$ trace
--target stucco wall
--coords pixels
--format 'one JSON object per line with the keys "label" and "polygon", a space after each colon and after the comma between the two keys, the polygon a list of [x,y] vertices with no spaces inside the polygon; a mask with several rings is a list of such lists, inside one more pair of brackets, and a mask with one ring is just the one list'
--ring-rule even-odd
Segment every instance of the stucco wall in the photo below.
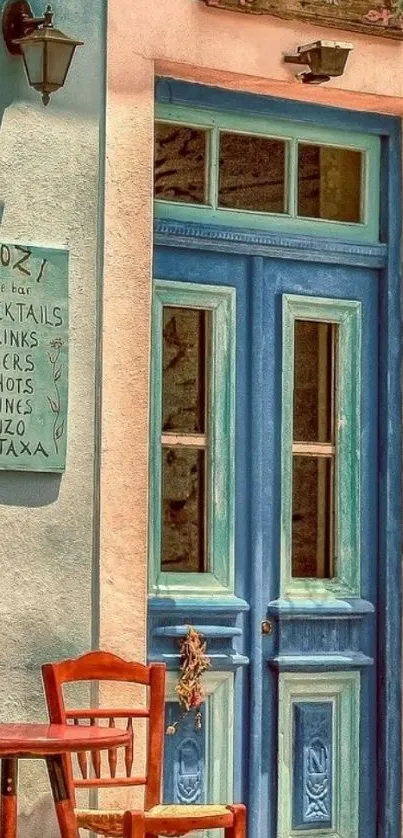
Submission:
{"label": "stucco wall", "polygon": [[[45,109],[38,94],[28,88],[20,58],[11,59],[0,43],[0,70],[2,81],[0,96],[0,197],[4,204],[0,238],[66,248],[70,251],[70,366],[67,469],[62,476],[52,474],[0,472],[0,577],[1,581],[0,614],[2,639],[0,643],[0,720],[28,720],[46,717],[39,670],[40,663],[89,649],[97,617],[97,593],[92,601],[94,505],[94,423],[98,279],[97,224],[99,169],[99,121],[103,106],[104,41],[103,2],[96,0],[89,4],[71,0],[54,4],[55,22],[63,31],[86,42],[76,53],[64,90],[54,95]],[[49,789],[41,762],[22,766],[21,792],[26,805],[35,802],[39,792]],[[33,7],[36,14],[42,13],[41,5]]]}
{"label": "stucco wall", "polygon": [[[129,657],[146,657],[146,603],[148,411],[152,230],[153,82],[157,74],[300,100],[396,114],[403,113],[403,44],[265,17],[243,16],[206,7],[200,0],[136,0],[108,0],[107,146],[103,336],[102,460],[101,490],[100,619],[100,643]],[[319,38],[348,40],[355,44],[344,75],[319,88],[301,85],[293,77],[298,68],[282,63],[282,54]]]}
{"label": "stucco wall", "polygon": [[[264,17],[247,16],[206,7],[200,0],[170,0],[164,3],[146,0],[110,0],[108,9],[107,156],[105,222],[106,240],[103,346],[103,444],[101,490],[101,641],[125,655],[142,658],[145,654],[147,499],[148,391],[152,237],[153,80],[158,74],[319,103],[398,114],[403,113],[403,76],[399,70],[403,60],[403,43],[383,40]],[[319,38],[349,39],[354,45],[344,76],[321,87],[304,86],[294,80],[295,67],[282,63],[282,54]]]}

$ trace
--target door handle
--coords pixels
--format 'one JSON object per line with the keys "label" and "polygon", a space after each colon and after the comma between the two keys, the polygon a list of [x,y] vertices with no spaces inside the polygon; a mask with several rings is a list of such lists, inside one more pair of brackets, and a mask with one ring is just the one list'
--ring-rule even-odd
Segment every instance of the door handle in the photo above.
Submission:
{"label": "door handle", "polygon": [[271,635],[273,631],[273,625],[272,621],[268,620],[263,620],[261,624],[261,631],[263,635]]}

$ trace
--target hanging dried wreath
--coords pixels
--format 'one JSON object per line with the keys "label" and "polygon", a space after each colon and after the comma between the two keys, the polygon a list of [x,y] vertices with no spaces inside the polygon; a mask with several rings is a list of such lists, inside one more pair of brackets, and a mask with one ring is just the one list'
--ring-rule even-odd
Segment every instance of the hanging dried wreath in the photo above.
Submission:
{"label": "hanging dried wreath", "polygon": [[175,690],[178,696],[182,713],[178,721],[168,726],[166,733],[171,735],[175,734],[182,718],[191,710],[195,710],[195,729],[201,729],[202,716],[199,708],[204,699],[204,691],[202,683],[202,675],[210,667],[210,661],[206,653],[206,643],[203,639],[203,635],[190,625],[187,634],[181,644],[181,674]]}

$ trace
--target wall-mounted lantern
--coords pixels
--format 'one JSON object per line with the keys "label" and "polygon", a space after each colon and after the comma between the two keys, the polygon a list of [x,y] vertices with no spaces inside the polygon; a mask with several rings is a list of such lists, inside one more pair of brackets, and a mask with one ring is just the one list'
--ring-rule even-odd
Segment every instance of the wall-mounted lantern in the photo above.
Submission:
{"label": "wall-mounted lantern", "polygon": [[4,8],[2,21],[3,35],[9,52],[14,55],[22,55],[29,84],[41,93],[43,104],[47,106],[51,94],[63,86],[76,48],[84,43],[63,34],[60,30],[53,27],[53,15],[51,7],[47,6],[43,17],[35,18],[27,0],[10,0]]}
{"label": "wall-mounted lantern", "polygon": [[318,41],[313,43],[297,47],[297,54],[293,55],[285,55],[283,60],[287,63],[292,63],[309,66],[309,71],[305,71],[297,74],[297,77],[301,79],[303,83],[312,84],[320,84],[343,74],[349,53],[353,49],[353,45],[349,43],[330,41]]}

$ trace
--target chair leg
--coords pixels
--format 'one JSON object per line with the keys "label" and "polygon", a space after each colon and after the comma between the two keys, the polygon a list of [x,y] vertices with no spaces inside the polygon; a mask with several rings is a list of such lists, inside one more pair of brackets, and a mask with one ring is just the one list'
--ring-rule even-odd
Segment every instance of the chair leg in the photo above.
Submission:
{"label": "chair leg", "polygon": [[18,771],[18,761],[16,757],[2,758],[1,773],[1,834],[2,838],[16,838],[17,832],[17,793]]}
{"label": "chair leg", "polygon": [[73,802],[69,794],[68,783],[65,771],[65,764],[62,755],[55,755],[46,757],[47,768],[60,832],[61,838],[79,838],[79,834],[77,820],[75,814]]}
{"label": "chair leg", "polygon": [[145,838],[145,821],[144,812],[135,810],[133,811],[127,811],[124,813],[123,824],[123,838]]}
{"label": "chair leg", "polygon": [[232,827],[228,827],[224,829],[225,838],[246,838],[246,806],[243,804],[234,804],[227,807],[233,812],[234,818]]}

